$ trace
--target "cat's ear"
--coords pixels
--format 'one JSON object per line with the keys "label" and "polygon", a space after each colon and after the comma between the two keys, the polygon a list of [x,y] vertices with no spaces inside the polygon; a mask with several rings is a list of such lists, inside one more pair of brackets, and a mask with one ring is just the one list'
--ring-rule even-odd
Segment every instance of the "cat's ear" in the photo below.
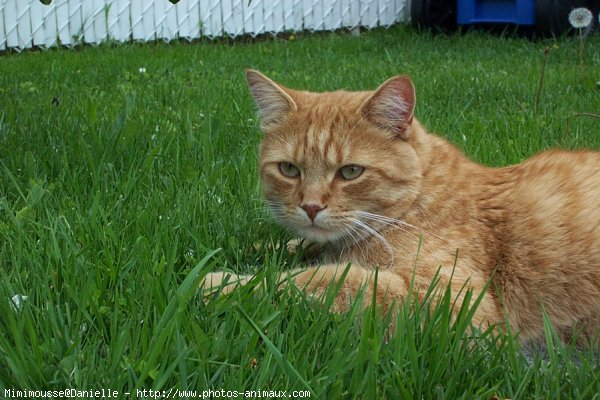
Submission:
{"label": "cat's ear", "polygon": [[408,76],[396,76],[383,83],[374,93],[371,97],[366,100],[362,107],[362,111],[366,118],[374,124],[383,129],[391,132],[404,140],[408,139],[413,118],[413,114],[416,100],[414,85]]}
{"label": "cat's ear", "polygon": [[291,96],[287,93],[285,89],[258,71],[248,69],[246,72],[246,77],[253,96],[258,106],[262,129],[264,129],[282,120],[288,112],[297,110],[297,106]]}

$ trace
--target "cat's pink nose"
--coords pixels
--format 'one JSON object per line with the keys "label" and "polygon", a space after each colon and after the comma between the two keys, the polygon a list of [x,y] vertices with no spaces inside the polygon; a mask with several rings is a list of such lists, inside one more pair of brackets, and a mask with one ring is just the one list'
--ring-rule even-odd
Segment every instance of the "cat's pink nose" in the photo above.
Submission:
{"label": "cat's pink nose", "polygon": [[320,205],[314,204],[304,204],[306,205],[301,205],[301,208],[304,209],[307,215],[310,219],[310,220],[314,222],[316,215],[326,207],[321,207]]}

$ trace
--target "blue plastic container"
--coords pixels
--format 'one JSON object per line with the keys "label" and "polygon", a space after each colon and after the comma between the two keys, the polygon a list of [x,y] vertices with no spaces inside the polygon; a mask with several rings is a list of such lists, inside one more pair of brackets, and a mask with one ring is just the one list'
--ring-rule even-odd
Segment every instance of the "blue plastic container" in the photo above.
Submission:
{"label": "blue plastic container", "polygon": [[519,25],[535,25],[535,0],[457,0],[457,24],[464,24],[493,23],[513,23]]}

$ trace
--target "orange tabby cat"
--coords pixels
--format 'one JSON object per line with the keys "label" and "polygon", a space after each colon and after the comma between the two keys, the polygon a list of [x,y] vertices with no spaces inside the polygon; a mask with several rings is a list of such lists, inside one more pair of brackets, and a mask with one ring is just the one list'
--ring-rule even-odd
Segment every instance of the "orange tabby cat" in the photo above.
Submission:
{"label": "orange tabby cat", "polygon": [[[248,70],[247,79],[259,109],[264,138],[260,147],[260,173],[264,197],[275,218],[302,237],[322,245],[323,265],[290,272],[294,284],[310,293],[321,293],[352,263],[335,302],[336,309],[344,311],[358,291],[364,288],[366,302],[373,298],[374,267],[379,268],[375,297],[383,306],[405,299],[413,274],[416,289],[428,287],[439,268],[442,285],[449,285],[460,299],[466,284],[478,296],[491,278],[491,283],[474,317],[475,324],[494,324],[508,321],[524,340],[536,337],[543,333],[542,305],[555,327],[566,332],[579,324],[594,330],[600,323],[600,153],[588,151],[551,151],[540,154],[518,165],[496,169],[473,163],[446,140],[428,133],[413,116],[415,93],[411,80],[405,76],[392,77],[373,92],[346,92],[313,93],[285,88],[256,71]],[[204,288],[219,286],[228,274],[217,272],[208,275]],[[246,283],[251,276],[234,276],[229,282]]]}

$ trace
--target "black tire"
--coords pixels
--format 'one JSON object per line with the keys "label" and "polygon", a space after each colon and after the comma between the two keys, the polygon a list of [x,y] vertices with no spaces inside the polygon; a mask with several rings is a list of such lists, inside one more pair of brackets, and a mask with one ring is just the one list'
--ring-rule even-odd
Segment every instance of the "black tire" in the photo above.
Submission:
{"label": "black tire", "polygon": [[573,29],[568,20],[569,13],[575,8],[584,7],[593,11],[594,15],[592,22],[586,31],[591,31],[597,22],[598,14],[598,0],[536,0],[535,12],[536,14],[536,31],[545,36],[557,36],[570,33]]}
{"label": "black tire", "polygon": [[409,0],[411,20],[414,25],[421,29],[434,30],[434,31],[451,32],[457,30],[456,13],[456,2],[451,0]]}

